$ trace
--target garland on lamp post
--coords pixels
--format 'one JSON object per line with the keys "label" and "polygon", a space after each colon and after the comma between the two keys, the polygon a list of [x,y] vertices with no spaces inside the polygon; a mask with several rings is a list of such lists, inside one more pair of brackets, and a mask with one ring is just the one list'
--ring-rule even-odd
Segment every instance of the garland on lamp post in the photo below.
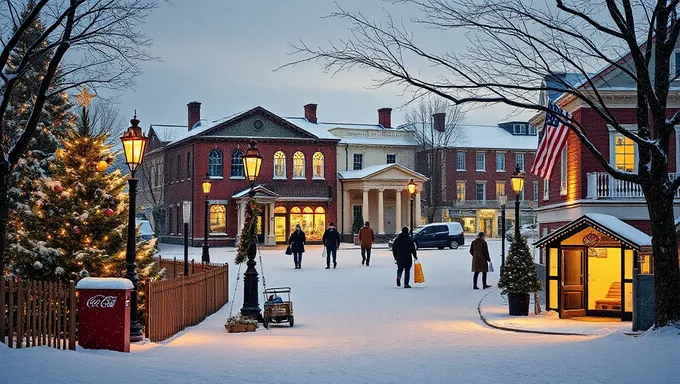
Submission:
{"label": "garland on lamp post", "polygon": [[260,213],[260,208],[255,199],[252,196],[247,202],[245,213],[244,225],[242,230],[235,260],[236,265],[241,264],[247,260],[247,252],[253,243],[253,239],[256,239],[257,219]]}

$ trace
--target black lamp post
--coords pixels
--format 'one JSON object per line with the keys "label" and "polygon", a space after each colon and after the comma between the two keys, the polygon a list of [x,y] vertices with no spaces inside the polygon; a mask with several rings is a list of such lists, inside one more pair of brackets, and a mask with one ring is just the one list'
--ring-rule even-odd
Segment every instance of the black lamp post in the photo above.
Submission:
{"label": "black lamp post", "polygon": [[502,245],[501,252],[501,258],[500,275],[502,276],[505,264],[505,247],[506,237],[505,210],[507,203],[507,196],[502,194],[499,198],[501,209],[501,241],[502,239],[501,247]]}
{"label": "black lamp post", "polygon": [[411,234],[413,234],[414,224],[414,215],[415,217],[414,208],[414,204],[416,188],[416,185],[412,178],[407,185],[410,198],[410,228]]}
{"label": "black lamp post", "polygon": [[[251,226],[248,236],[250,244],[247,251],[247,269],[244,275],[244,301],[241,310],[242,316],[253,319],[262,320],[261,311],[259,304],[258,283],[259,281],[258,274],[255,268],[256,264],[255,258],[257,253],[257,241],[256,226]],[[254,185],[255,181],[259,174],[263,158],[256,146],[256,141],[251,141],[250,146],[242,157],[246,177],[250,183],[249,198],[253,199],[255,195]],[[247,217],[253,217],[254,213],[249,203],[246,210]]]}
{"label": "black lamp post", "polygon": [[202,263],[210,263],[209,246],[208,242],[209,230],[209,202],[208,198],[211,190],[211,180],[208,173],[202,181],[202,188],[205,198],[205,206],[204,229],[204,239],[202,249]]}
{"label": "black lamp post", "polygon": [[137,296],[138,278],[135,270],[136,266],[135,262],[136,256],[136,225],[135,221],[136,201],[137,184],[138,180],[135,177],[135,173],[143,161],[146,146],[148,142],[148,138],[143,135],[142,130],[138,125],[140,121],[136,117],[136,112],[134,116],[130,121],[132,125],[128,129],[123,135],[121,139],[126,161],[130,171],[129,184],[129,210],[127,240],[126,255],[126,271],[125,278],[129,279],[132,283],[134,288],[131,293],[130,302],[130,337],[131,341],[141,341],[143,338],[143,329],[138,320]]}
{"label": "black lamp post", "polygon": [[516,194],[515,211],[514,239],[515,241],[519,241],[520,237],[520,231],[519,227],[520,223],[520,193],[522,192],[524,185],[524,176],[520,169],[518,164],[515,170],[511,177],[511,179],[513,190]]}

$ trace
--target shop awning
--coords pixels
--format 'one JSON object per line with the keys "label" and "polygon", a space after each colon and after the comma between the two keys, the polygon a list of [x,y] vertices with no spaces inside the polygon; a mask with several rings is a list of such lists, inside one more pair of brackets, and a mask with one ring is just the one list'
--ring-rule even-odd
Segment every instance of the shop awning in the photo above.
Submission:
{"label": "shop awning", "polygon": [[638,250],[645,247],[651,247],[651,237],[638,229],[613,216],[602,214],[592,213],[588,213],[542,238],[533,244],[535,247],[542,247],[550,243],[564,239],[585,228],[591,227],[624,244],[633,249]]}

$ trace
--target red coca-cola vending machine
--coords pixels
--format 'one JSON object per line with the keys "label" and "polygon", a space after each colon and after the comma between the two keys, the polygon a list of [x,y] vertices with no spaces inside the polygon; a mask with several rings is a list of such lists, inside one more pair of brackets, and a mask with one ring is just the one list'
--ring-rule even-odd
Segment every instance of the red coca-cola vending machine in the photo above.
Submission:
{"label": "red coca-cola vending machine", "polygon": [[122,278],[83,278],[76,286],[79,300],[78,343],[81,347],[88,349],[105,349],[124,352],[129,352],[130,348],[130,293],[134,287],[130,280]]}

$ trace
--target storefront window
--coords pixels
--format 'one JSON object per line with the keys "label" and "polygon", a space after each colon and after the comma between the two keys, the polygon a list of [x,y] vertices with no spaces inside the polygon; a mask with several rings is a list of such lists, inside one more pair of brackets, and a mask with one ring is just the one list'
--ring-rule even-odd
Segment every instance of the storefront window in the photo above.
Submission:
{"label": "storefront window", "polygon": [[282,206],[278,206],[274,208],[275,220],[275,236],[277,242],[287,242],[286,223],[286,208]]}
{"label": "storefront window", "polygon": [[304,232],[308,241],[320,241],[325,230],[326,221],[325,214],[325,209],[322,207],[318,207],[314,209],[310,207],[305,207],[301,209],[300,207],[293,207],[290,211],[290,224],[292,229],[299,224]]}
{"label": "storefront window", "polygon": [[226,211],[225,206],[220,204],[221,205],[210,205],[210,233],[226,233]]}
{"label": "storefront window", "polygon": [[476,218],[474,217],[467,217],[462,219],[463,221],[463,227],[465,232],[468,233],[476,233]]}
{"label": "storefront window", "polygon": [[622,288],[621,279],[621,248],[588,248],[587,256],[588,270],[587,288],[588,292],[588,309],[592,310],[607,311],[621,311],[621,292]]}

